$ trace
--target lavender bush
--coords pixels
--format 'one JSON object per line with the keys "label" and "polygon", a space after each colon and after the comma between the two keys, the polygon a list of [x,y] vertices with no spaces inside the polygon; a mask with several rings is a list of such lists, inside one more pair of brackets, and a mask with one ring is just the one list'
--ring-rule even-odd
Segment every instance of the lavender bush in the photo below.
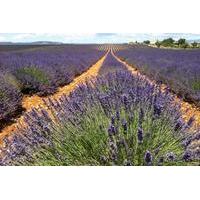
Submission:
{"label": "lavender bush", "polygon": [[198,149],[194,147],[200,139],[199,134],[190,133],[189,129],[192,123],[192,118],[188,123],[184,123],[181,117],[180,106],[173,101],[173,96],[168,91],[162,93],[159,87],[151,85],[141,77],[133,76],[128,72],[117,72],[95,80],[95,87],[88,82],[84,85],[80,85],[69,97],[63,96],[59,101],[51,99],[45,102],[50,109],[53,117],[48,114],[45,110],[33,110],[29,113],[25,115],[26,126],[19,127],[19,130],[12,137],[4,139],[5,147],[1,149],[1,164],[4,165],[128,165],[145,165],[149,166],[156,165],[199,165],[200,153]]}

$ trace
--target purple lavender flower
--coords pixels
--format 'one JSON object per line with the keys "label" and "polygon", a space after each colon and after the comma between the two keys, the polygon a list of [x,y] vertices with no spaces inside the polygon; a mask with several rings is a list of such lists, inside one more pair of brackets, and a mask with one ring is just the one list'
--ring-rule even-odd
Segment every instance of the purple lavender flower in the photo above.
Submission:
{"label": "purple lavender flower", "polygon": [[161,166],[163,165],[164,161],[164,157],[160,157],[158,160],[158,165]]}
{"label": "purple lavender flower", "polygon": [[139,123],[138,121],[140,127],[141,125],[142,127],[142,123],[144,119],[144,112],[143,108],[140,108],[139,117]]}
{"label": "purple lavender flower", "polygon": [[192,160],[192,153],[188,151],[186,151],[183,156],[183,160],[185,160],[187,162]]}
{"label": "purple lavender flower", "polygon": [[110,137],[111,136],[115,134],[116,134],[116,130],[115,126],[111,124],[108,129],[108,133]]}
{"label": "purple lavender flower", "polygon": [[188,128],[189,126],[190,128],[195,120],[194,116],[192,117],[188,120],[187,124]]}
{"label": "purple lavender flower", "polygon": [[154,104],[154,113],[155,117],[161,116],[160,115],[162,111],[162,107],[160,105]]}
{"label": "purple lavender flower", "polygon": [[178,119],[176,124],[175,125],[174,130],[177,131],[184,127],[184,121],[183,123],[182,119]]}
{"label": "purple lavender flower", "polygon": [[172,152],[170,152],[166,154],[166,156],[167,160],[172,161],[174,161],[176,157],[174,153]]}
{"label": "purple lavender flower", "polygon": [[144,137],[143,130],[143,129],[139,127],[138,130],[137,136],[138,138],[138,142],[141,143],[142,143]]}
{"label": "purple lavender flower", "polygon": [[115,117],[113,115],[111,118],[111,124],[114,125],[115,123]]}
{"label": "purple lavender flower", "polygon": [[119,122],[120,118],[120,114],[119,111],[116,111],[116,118]]}
{"label": "purple lavender flower", "polygon": [[146,164],[149,165],[153,164],[152,163],[153,157],[151,153],[149,153],[151,152],[147,150],[145,153],[144,159]]}
{"label": "purple lavender flower", "polygon": [[128,127],[127,126],[127,122],[124,118],[122,121],[122,126],[125,134],[126,132],[127,134]]}

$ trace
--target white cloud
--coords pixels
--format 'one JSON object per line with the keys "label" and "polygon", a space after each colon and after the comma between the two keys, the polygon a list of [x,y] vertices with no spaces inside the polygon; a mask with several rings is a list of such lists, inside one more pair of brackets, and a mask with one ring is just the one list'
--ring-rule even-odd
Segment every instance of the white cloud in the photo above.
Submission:
{"label": "white cloud", "polygon": [[21,34],[17,34],[13,36],[13,39],[18,41],[19,40],[28,39],[26,38],[31,38],[35,35],[31,33],[23,33]]}
{"label": "white cloud", "polygon": [[86,41],[94,39],[96,34],[88,33],[77,33],[79,34],[75,33],[72,33],[68,34],[57,34],[60,36],[65,40],[62,42],[74,42],[78,41],[76,42],[82,42],[80,41],[84,42],[84,40]]}
{"label": "white cloud", "polygon": [[6,38],[2,36],[0,36],[0,42],[2,42],[6,41]]}

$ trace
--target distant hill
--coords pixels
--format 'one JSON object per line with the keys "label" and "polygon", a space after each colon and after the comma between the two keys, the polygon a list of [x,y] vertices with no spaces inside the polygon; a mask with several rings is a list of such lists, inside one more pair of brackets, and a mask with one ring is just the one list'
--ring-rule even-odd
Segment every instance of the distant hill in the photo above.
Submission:
{"label": "distant hill", "polygon": [[59,45],[64,43],[59,42],[45,41],[37,41],[33,42],[28,43],[27,41],[27,43],[23,42],[15,42],[17,43],[13,42],[0,42],[0,45]]}
{"label": "distant hill", "polygon": [[15,43],[9,42],[0,42],[0,45],[13,45]]}
{"label": "distant hill", "polygon": [[28,44],[38,45],[42,45],[46,44],[53,45],[64,44],[62,42],[58,42],[46,41],[37,41],[35,42],[34,42]]}

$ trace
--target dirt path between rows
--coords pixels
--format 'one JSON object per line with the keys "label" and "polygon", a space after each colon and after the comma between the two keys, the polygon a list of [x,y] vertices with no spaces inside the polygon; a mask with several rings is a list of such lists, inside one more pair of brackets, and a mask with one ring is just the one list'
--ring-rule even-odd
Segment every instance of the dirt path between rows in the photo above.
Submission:
{"label": "dirt path between rows", "polygon": [[[194,116],[195,120],[192,127],[194,130],[198,130],[200,127],[200,110],[196,107],[193,105],[182,100],[176,96],[175,97],[175,101],[179,102],[181,105],[181,111],[183,114],[183,118],[186,122],[187,121],[192,117]],[[151,80],[146,76],[141,74],[134,66],[130,65],[123,61],[118,57],[116,56],[112,50],[111,49],[111,53],[118,61],[126,66],[128,70],[132,72],[132,74],[141,76],[150,82],[150,83],[155,85],[156,83],[156,82]],[[163,89],[161,90],[166,90],[164,89],[168,87],[166,85],[162,84],[161,88]]]}
{"label": "dirt path between rows", "polygon": [[[107,56],[108,52],[104,55],[104,56],[93,65],[85,72],[79,76],[74,79],[71,83],[63,87],[60,87],[56,93],[47,97],[40,97],[36,95],[31,96],[27,97],[29,96],[24,97],[22,102],[22,106],[26,111],[24,112],[28,112],[34,108],[43,108],[47,110],[48,110],[44,102],[45,99],[50,98],[58,99],[63,95],[65,94],[68,95],[79,85],[87,80],[92,79],[92,78],[97,76],[100,69],[103,63]],[[0,143],[4,137],[5,136],[13,133],[16,129],[19,124],[23,124],[23,115],[22,115],[12,124],[4,128],[0,133]]]}

